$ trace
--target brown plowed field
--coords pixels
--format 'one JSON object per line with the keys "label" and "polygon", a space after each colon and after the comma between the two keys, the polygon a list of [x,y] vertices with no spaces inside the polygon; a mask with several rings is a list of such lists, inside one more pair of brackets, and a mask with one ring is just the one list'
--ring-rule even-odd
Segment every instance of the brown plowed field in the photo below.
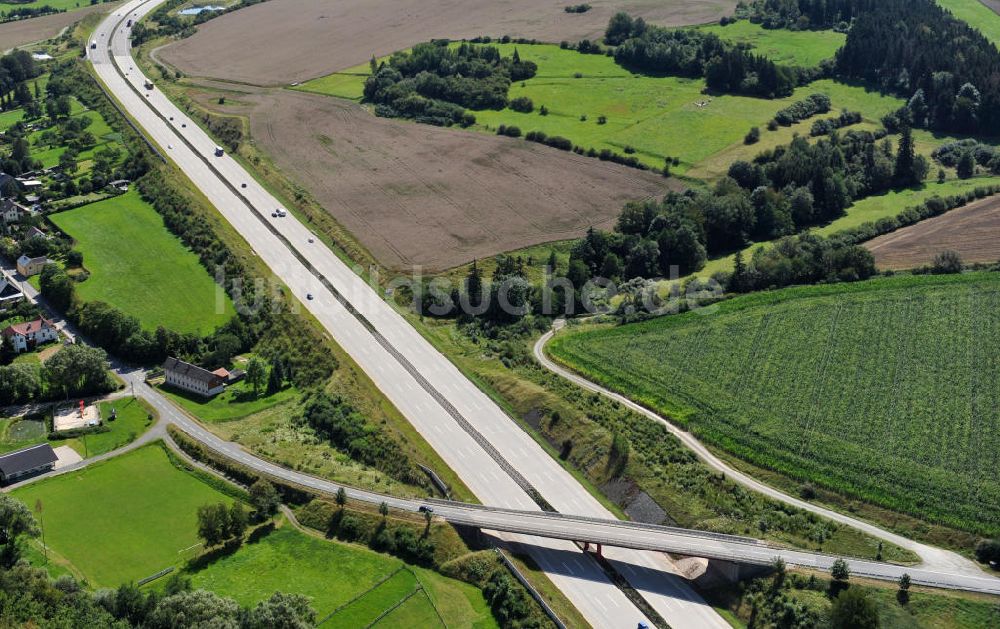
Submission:
{"label": "brown plowed field", "polygon": [[1000,261],[1000,196],[981,200],[939,216],[879,237],[868,242],[863,245],[872,252],[879,268],[896,270],[914,268],[931,263],[937,254],[948,249],[957,251],[965,263],[990,263]]}
{"label": "brown plowed field", "polygon": [[[385,265],[400,269],[419,264],[432,272],[529,245],[581,236],[589,226],[610,228],[625,201],[663,195],[676,180],[519,140],[375,117],[356,103],[289,90],[239,88],[227,95],[227,112],[248,115],[255,146],[271,157],[283,174],[304,188]],[[218,92],[191,93],[204,106],[217,108]]]}
{"label": "brown plowed field", "polygon": [[678,25],[710,22],[732,13],[737,0],[587,0],[594,8],[583,14],[567,14],[563,8],[577,0],[272,0],[212,20],[199,27],[197,34],[163,49],[161,58],[190,75],[219,78],[261,85],[275,85],[300,82],[366,62],[373,55],[382,56],[432,38],[460,39],[484,35],[534,38],[551,42],[601,37],[611,15],[620,9],[659,25]]}
{"label": "brown plowed field", "polygon": [[117,7],[119,3],[88,6],[82,9],[51,15],[0,24],[0,52],[51,38],[59,34],[63,28],[75,23],[90,13],[98,11],[109,11]]}

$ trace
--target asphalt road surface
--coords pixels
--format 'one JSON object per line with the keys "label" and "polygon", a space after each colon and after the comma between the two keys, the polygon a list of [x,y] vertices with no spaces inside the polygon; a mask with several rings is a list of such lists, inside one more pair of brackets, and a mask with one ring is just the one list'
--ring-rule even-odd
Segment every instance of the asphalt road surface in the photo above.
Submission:
{"label": "asphalt road surface", "polygon": [[[488,529],[525,531],[577,540],[585,527],[594,538],[643,547],[642,539],[664,535],[607,522],[614,516],[512,420],[325,246],[310,242],[310,231],[293,217],[273,218],[270,213],[280,205],[229,155],[216,156],[215,142],[155,88],[149,90],[130,56],[125,19],[138,19],[164,0],[135,0],[118,10],[95,31],[96,48],[87,50],[98,74],[135,121],[168,158],[175,162],[358,364],[484,504],[512,511],[484,510],[440,505],[435,512],[457,523],[463,518]],[[501,533],[506,540],[523,543],[546,573],[590,622],[599,627],[634,627],[646,618],[607,578],[596,562],[568,541]],[[673,572],[673,565],[662,553],[625,548],[606,548],[605,555],[645,600],[675,628],[729,626]],[[690,554],[739,557],[759,564],[781,553],[790,564],[823,567],[834,558],[793,551],[777,551],[761,544],[674,534],[690,541]],[[929,565],[909,572],[915,581],[945,584],[964,579],[969,589],[995,588],[990,577],[970,575],[964,566]],[[259,470],[306,486],[322,481],[259,460],[233,444],[215,444],[233,458]],[[603,520],[594,526],[542,515],[532,494],[539,495],[559,512]],[[160,412],[206,443],[218,440],[176,411],[163,408]],[[889,578],[901,569],[876,562],[851,562],[856,573]],[[661,549],[662,540],[644,545]]]}
{"label": "asphalt road surface", "polygon": [[[531,493],[535,491],[560,512],[612,519],[613,515],[511,419],[324,245],[309,243],[310,231],[292,216],[273,218],[270,213],[280,204],[229,155],[216,156],[215,142],[156,88],[149,89],[130,56],[125,19],[135,20],[154,9],[163,0],[135,0],[120,8],[99,26],[92,38],[97,47],[87,50],[97,74],[133,119],[169,159],[175,162],[244,238],[262,260],[307,307],[483,503],[522,510],[539,509]],[[571,543],[533,538],[524,540],[541,567],[591,624],[602,627],[634,627],[649,620],[606,576],[598,564]],[[674,627],[725,627],[729,625],[681,579],[672,573],[673,565],[662,553],[609,548],[605,555],[654,609]]]}

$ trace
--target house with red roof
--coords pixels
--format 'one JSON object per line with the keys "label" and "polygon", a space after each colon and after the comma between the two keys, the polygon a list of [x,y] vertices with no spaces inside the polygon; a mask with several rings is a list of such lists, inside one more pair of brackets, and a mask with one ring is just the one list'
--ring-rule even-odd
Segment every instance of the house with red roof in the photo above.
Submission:
{"label": "house with red roof", "polygon": [[2,331],[2,335],[11,345],[16,353],[33,350],[39,346],[58,339],[58,332],[54,325],[46,319],[40,318],[33,321],[10,325]]}

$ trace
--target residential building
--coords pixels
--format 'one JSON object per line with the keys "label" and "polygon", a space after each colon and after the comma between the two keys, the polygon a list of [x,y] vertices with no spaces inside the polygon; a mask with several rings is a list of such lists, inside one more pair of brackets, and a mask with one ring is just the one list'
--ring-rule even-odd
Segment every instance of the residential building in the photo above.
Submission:
{"label": "residential building", "polygon": [[32,226],[25,234],[25,240],[33,238],[37,238],[48,239],[47,234],[36,226]]}
{"label": "residential building", "polygon": [[17,272],[24,277],[30,277],[41,273],[43,267],[49,262],[46,256],[30,258],[26,255],[22,255],[16,262]]}
{"label": "residential building", "polygon": [[4,222],[9,223],[17,222],[26,216],[32,213],[28,208],[18,203],[12,199],[7,198],[0,200],[0,217]]}
{"label": "residential building", "polygon": [[50,445],[46,444],[41,444],[5,454],[0,457],[0,483],[9,484],[25,478],[52,470],[58,458]]}
{"label": "residential building", "polygon": [[212,397],[224,391],[226,387],[225,378],[213,372],[170,356],[165,362],[163,366],[165,374],[165,383],[170,386],[206,397]]}
{"label": "residential building", "polygon": [[33,321],[10,325],[2,331],[2,335],[11,345],[16,353],[33,350],[39,346],[58,339],[58,330],[51,322],[42,318]]}
{"label": "residential building", "polygon": [[18,283],[5,272],[0,275],[0,311],[4,311],[13,305],[24,300],[24,295]]}

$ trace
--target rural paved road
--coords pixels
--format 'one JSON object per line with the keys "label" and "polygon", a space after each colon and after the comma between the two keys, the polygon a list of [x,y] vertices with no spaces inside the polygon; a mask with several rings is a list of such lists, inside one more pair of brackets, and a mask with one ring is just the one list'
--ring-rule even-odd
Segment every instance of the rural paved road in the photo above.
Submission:
{"label": "rural paved road", "polygon": [[[308,309],[484,503],[519,511],[540,511],[533,494],[539,495],[559,512],[607,520],[614,516],[494,403],[325,246],[309,243],[310,231],[292,217],[271,219],[270,212],[280,204],[228,155],[215,157],[215,142],[158,91],[144,88],[145,77],[134,68],[124,23],[127,18],[138,19],[164,0],[134,0],[105,21],[93,35],[98,47],[88,51],[97,74],[147,135],[178,165]],[[634,626],[646,618],[612,583],[593,560],[568,542],[504,533],[505,539],[525,543],[538,563],[594,626]],[[727,624],[677,575],[670,561],[660,553],[608,547],[605,554],[648,603],[674,627],[723,627]],[[216,438],[172,408],[156,409],[198,438],[210,442]],[[223,445],[233,457],[258,469],[273,465],[253,457],[234,444]],[[269,471],[308,486],[321,481],[279,468]],[[525,516],[510,511],[500,518],[482,516],[478,521],[489,530],[488,520],[502,528],[503,521]],[[704,538],[697,548],[708,549]]]}
{"label": "rural paved road", "polygon": [[[536,492],[558,511],[608,519],[614,516],[493,402],[414,329],[325,245],[309,243],[310,231],[293,217],[271,218],[271,212],[280,204],[229,155],[215,157],[215,142],[159,91],[144,88],[145,79],[131,59],[126,20],[135,20],[155,9],[163,0],[135,0],[120,8],[99,26],[92,37],[97,47],[87,50],[98,76],[136,123],[170,160],[176,163],[298,299],[303,303],[483,503],[524,510],[540,509],[531,495]],[[509,536],[524,541],[541,567],[593,626],[634,626],[649,619],[607,577],[597,562],[568,542]],[[672,562],[661,553],[609,548],[607,557],[651,606],[674,627],[725,627],[729,625],[674,572]]]}
{"label": "rural paved road", "polygon": [[[771,546],[754,539],[714,533],[528,510],[516,510],[438,500],[420,500],[401,498],[344,486],[334,482],[302,473],[259,458],[233,442],[226,441],[209,431],[145,382],[145,373],[140,369],[117,367],[116,372],[145,401],[156,411],[158,423],[136,441],[115,451],[91,458],[53,473],[33,478],[3,489],[8,491],[49,477],[76,470],[130,451],[167,436],[165,427],[172,423],[206,447],[263,475],[300,486],[332,499],[343,486],[350,499],[375,504],[383,502],[395,510],[416,512],[424,505],[432,505],[436,516],[454,524],[516,534],[516,537],[498,536],[520,544],[524,550],[544,555],[567,570],[581,561],[578,548],[565,549],[557,546],[560,541],[588,541],[612,547],[659,551],[767,566],[778,556],[788,564],[827,572],[838,557]],[[872,561],[848,559],[853,575],[895,581],[906,572],[916,584],[966,590],[1000,595],[1000,579],[982,575],[970,575],[891,565]],[[629,574],[633,567],[623,563],[624,573]]]}
{"label": "rural paved road", "polygon": [[914,541],[872,524],[800,499],[773,488],[733,468],[710,452],[694,435],[681,429],[662,416],[620,394],[610,390],[587,379],[556,363],[545,352],[545,345],[559,331],[555,329],[543,335],[535,344],[533,350],[536,359],[543,367],[582,388],[603,395],[664,426],[707,465],[741,485],[779,501],[852,527],[916,553],[922,560],[920,567],[929,570],[983,577],[984,573],[976,563],[954,552],[931,546]]}

